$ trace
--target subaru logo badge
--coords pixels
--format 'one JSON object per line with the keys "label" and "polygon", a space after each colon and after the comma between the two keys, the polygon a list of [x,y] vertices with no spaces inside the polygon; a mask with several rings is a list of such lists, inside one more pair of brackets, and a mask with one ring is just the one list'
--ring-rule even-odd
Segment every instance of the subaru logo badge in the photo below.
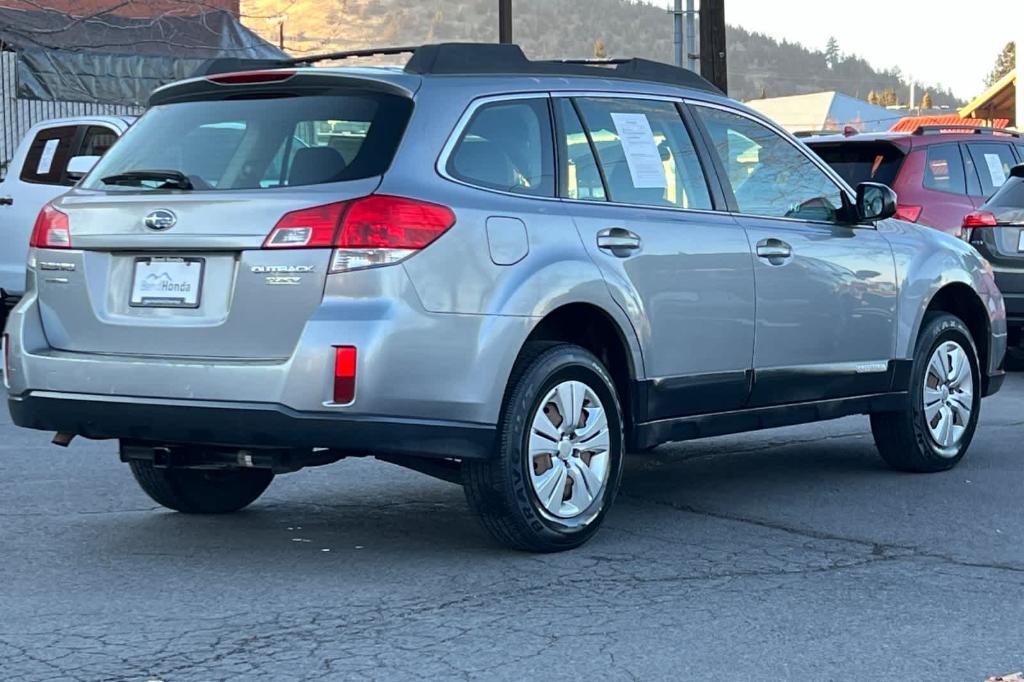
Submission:
{"label": "subaru logo badge", "polygon": [[174,226],[176,222],[176,216],[172,211],[165,209],[158,209],[151,212],[145,217],[144,222],[145,226],[150,229],[160,231],[166,230]]}

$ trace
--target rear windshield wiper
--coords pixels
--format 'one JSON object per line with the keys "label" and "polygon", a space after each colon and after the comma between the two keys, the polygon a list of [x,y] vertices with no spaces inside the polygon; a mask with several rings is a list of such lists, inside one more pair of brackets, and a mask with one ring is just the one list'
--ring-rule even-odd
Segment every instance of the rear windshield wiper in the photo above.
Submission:
{"label": "rear windshield wiper", "polygon": [[193,183],[184,173],[174,170],[133,170],[100,178],[104,184],[138,186],[145,181],[163,181],[162,188],[168,188],[186,190],[194,189]]}

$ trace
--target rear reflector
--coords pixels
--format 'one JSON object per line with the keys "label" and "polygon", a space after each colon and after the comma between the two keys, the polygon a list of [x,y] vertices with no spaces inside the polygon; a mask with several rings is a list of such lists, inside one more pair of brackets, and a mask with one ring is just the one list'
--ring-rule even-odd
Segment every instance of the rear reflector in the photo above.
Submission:
{"label": "rear reflector", "polygon": [[914,206],[900,205],[897,209],[895,217],[899,219],[911,222],[917,222],[922,211],[922,206]]}
{"label": "rear reflector", "polygon": [[9,374],[10,362],[9,360],[10,356],[10,341],[9,334],[5,333],[2,335],[3,357],[3,383],[6,388],[10,388]]}
{"label": "rear reflector", "polygon": [[331,272],[335,272],[396,263],[430,244],[455,224],[455,215],[448,207],[395,196],[371,195],[359,199],[303,209],[286,214],[280,219],[263,244],[266,249],[293,248],[336,248],[332,257]]}
{"label": "rear reflector", "polygon": [[333,393],[333,402],[339,404],[348,404],[354,401],[357,352],[354,346],[337,346],[335,350],[335,363]]}
{"label": "rear reflector", "polygon": [[208,77],[208,81],[223,85],[231,85],[252,84],[284,81],[295,75],[295,70],[271,70],[236,72],[227,73]]}
{"label": "rear reflector", "polygon": [[35,222],[29,245],[30,247],[56,249],[71,249],[71,242],[68,216],[54,207],[50,204],[46,204],[40,211]]}

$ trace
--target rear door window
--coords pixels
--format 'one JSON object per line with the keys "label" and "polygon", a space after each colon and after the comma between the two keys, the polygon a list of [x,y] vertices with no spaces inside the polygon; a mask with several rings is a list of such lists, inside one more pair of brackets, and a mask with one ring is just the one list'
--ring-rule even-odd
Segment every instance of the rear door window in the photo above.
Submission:
{"label": "rear door window", "polygon": [[452,177],[480,187],[537,197],[555,197],[554,160],[550,115],[547,97],[490,102],[479,107],[460,136],[447,162],[446,170]]}
{"label": "rear door window", "polygon": [[164,183],[158,180],[103,182],[105,178],[146,170],[177,171],[187,176],[195,190],[230,190],[312,185],[380,176],[391,163],[413,106],[408,98],[388,94],[355,92],[343,95],[315,95],[295,97],[186,102],[154,106],[128,130],[123,139],[97,165],[84,184],[90,189],[116,190],[160,189]]}
{"label": "rear door window", "polygon": [[66,177],[67,163],[74,154],[75,144],[79,131],[79,126],[62,126],[41,130],[32,141],[20,175],[22,181],[32,183],[54,185],[71,185],[74,183]]}
{"label": "rear door window", "polygon": [[554,100],[559,127],[558,142],[560,164],[559,175],[561,184],[559,196],[563,198],[585,201],[603,201],[607,199],[601,172],[594,155],[588,135],[584,129],[571,100],[562,98]]}
{"label": "rear door window", "polygon": [[827,163],[852,187],[864,182],[876,182],[892,187],[896,181],[899,170],[906,155],[898,146],[886,143],[861,143],[822,144],[810,145],[811,149]]}
{"label": "rear door window", "polygon": [[588,135],[598,156],[608,188],[609,199],[614,202],[685,209],[712,209],[712,203],[706,179],[692,140],[674,103],[665,101],[605,98],[581,98],[576,101]]}
{"label": "rear door window", "polygon": [[937,144],[928,146],[925,151],[925,164],[923,182],[923,187],[930,190],[961,195],[965,195],[967,190],[964,165],[959,146],[955,144]]}
{"label": "rear door window", "polygon": [[1004,184],[1009,177],[1010,171],[1017,163],[1010,145],[997,143],[976,143],[970,142],[966,146],[975,170],[980,181],[982,196],[989,197]]}

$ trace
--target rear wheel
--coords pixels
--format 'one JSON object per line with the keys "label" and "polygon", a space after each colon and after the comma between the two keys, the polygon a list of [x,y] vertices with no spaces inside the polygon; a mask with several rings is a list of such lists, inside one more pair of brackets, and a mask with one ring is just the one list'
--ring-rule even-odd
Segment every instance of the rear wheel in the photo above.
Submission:
{"label": "rear wheel", "polygon": [[910,386],[909,403],[906,411],[872,414],[871,421],[873,435],[881,456],[892,468],[913,472],[933,472],[951,469],[962,459],[972,441],[979,415],[981,396],[980,368],[976,350],[969,330],[958,317],[938,312],[925,318],[915,355]]}
{"label": "rear wheel", "polygon": [[249,505],[263,493],[272,481],[274,474],[268,469],[214,469],[156,468],[151,462],[143,460],[131,460],[129,464],[135,479],[146,494],[160,505],[179,512],[194,514],[218,514],[235,512]]}
{"label": "rear wheel", "polygon": [[464,485],[469,504],[478,515],[485,529],[501,543],[515,549],[544,552],[561,551],[583,545],[596,531],[615,497],[621,477],[624,445],[621,408],[610,375],[598,359],[583,348],[568,344],[530,344],[524,351],[512,375],[499,427],[498,451],[492,460],[463,462]]}

